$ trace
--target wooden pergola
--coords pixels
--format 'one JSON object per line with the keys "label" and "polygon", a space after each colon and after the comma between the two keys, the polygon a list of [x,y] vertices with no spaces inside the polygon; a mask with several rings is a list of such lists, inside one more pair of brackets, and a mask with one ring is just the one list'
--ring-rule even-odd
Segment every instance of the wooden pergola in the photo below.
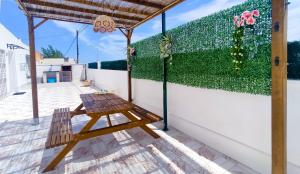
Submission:
{"label": "wooden pergola", "polygon": [[[33,112],[33,117],[38,119],[38,103],[35,54],[35,42],[34,31],[45,22],[48,20],[54,20],[87,24],[93,24],[93,22],[98,15],[106,15],[112,17],[117,26],[127,39],[127,45],[130,45],[133,31],[136,27],[158,15],[162,14],[162,32],[164,35],[166,30],[165,23],[165,16],[164,12],[184,0],[17,0],[21,9],[23,10],[28,19],[29,39],[31,63],[31,78],[32,90]],[[286,127],[287,105],[286,101],[287,95],[287,44],[287,0],[272,0],[272,17],[273,21],[272,32],[272,174],[285,174],[287,165],[286,150]],[[164,62],[163,71],[164,75],[163,82],[164,114],[165,126],[164,130],[167,130],[167,87],[166,62]],[[132,102],[131,79],[131,67],[128,65],[128,101]],[[34,18],[38,18],[42,19],[39,23],[34,24]]]}

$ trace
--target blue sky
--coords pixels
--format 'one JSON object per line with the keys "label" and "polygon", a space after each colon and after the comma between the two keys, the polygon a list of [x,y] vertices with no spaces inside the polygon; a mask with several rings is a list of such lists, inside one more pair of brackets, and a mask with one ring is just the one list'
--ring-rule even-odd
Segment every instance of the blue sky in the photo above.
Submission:
{"label": "blue sky", "polygon": [[[35,31],[36,40],[36,47],[38,51],[43,47],[50,45],[62,51],[65,56],[76,58],[76,49],[75,44],[68,50],[75,36],[76,29],[81,30],[79,39],[80,51],[80,63],[86,63],[99,60],[101,61],[110,60],[125,59],[126,41],[124,36],[118,30],[109,34],[94,33],[91,26],[65,22],[53,21],[48,21]],[[170,29],[180,25],[223,9],[228,8],[234,5],[244,2],[246,0],[187,0],[166,12],[167,20],[167,29]],[[27,21],[25,16],[21,10],[19,9],[15,0],[0,0],[0,22],[25,43],[28,44],[28,38]],[[300,0],[289,0],[293,3],[290,5],[289,16],[289,27],[288,36],[289,40],[300,40],[300,31],[298,25],[300,22]],[[159,16],[141,25],[134,30],[133,37],[133,42],[143,39],[161,32],[161,17]],[[36,18],[36,22],[40,21]]]}

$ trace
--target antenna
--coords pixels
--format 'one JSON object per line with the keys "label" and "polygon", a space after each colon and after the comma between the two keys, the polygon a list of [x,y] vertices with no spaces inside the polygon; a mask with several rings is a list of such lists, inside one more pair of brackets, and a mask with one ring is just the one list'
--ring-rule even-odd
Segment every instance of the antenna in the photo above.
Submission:
{"label": "antenna", "polygon": [[78,35],[79,33],[77,29],[76,31],[76,39],[77,53],[77,57],[76,62],[78,65],[79,61],[79,50],[78,39]]}

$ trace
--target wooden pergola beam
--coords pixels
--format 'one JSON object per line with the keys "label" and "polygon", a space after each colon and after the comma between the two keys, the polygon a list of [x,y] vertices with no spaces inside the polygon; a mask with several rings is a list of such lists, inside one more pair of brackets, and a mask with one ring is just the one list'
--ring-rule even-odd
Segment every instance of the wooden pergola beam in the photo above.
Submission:
{"label": "wooden pergola beam", "polygon": [[[64,4],[60,4],[43,1],[35,0],[21,0],[21,2],[28,4],[38,5],[42,7],[47,7],[64,10],[69,10],[75,12],[87,13],[97,15],[104,15],[111,16],[122,19],[137,21],[140,21],[144,19],[143,17],[134,16],[130,16],[121,14],[106,12],[92,9],[88,9],[80,7],[66,5]],[[31,7],[27,7],[27,9],[29,8]],[[51,10],[55,11],[54,9]]]}
{"label": "wooden pergola beam", "polygon": [[31,80],[32,96],[33,114],[33,118],[35,119],[39,117],[38,106],[38,100],[37,83],[36,72],[36,68],[35,49],[35,43],[34,28],[34,24],[33,17],[28,15],[27,17],[28,25],[29,40],[30,58],[30,66]]}
{"label": "wooden pergola beam", "polygon": [[33,27],[35,28],[33,29],[36,29],[43,24],[49,19],[45,18],[43,19],[41,20],[43,21],[41,21]]}
{"label": "wooden pergola beam", "polygon": [[143,10],[139,10],[132,8],[123,7],[111,5],[109,5],[105,3],[101,3],[92,1],[82,0],[65,0],[67,1],[80,4],[92,6],[102,8],[108,9],[112,10],[126,13],[130,13],[139,15],[143,15],[147,16],[152,14],[151,13]]}
{"label": "wooden pergola beam", "polygon": [[[91,22],[83,21],[74,20],[68,19],[62,19],[57,17],[51,16],[52,17],[47,16],[47,19],[50,20],[54,20],[66,22],[71,22],[75,23],[86,24],[90,25],[92,24]],[[45,16],[41,15],[32,14],[31,16],[32,16],[36,18],[46,18],[46,14]]]}
{"label": "wooden pergola beam", "polygon": [[25,14],[27,16],[29,16],[29,14],[26,8],[22,2],[21,4],[21,0],[17,0],[18,3],[20,8]]}
{"label": "wooden pergola beam", "polygon": [[287,149],[286,140],[287,118],[287,7],[288,3],[287,0],[272,0],[272,174],[287,174]]}
{"label": "wooden pergola beam", "polygon": [[122,1],[129,2],[134,4],[141,5],[154,8],[160,9],[164,8],[164,5],[157,3],[151,2],[144,0],[120,0]]}
{"label": "wooden pergola beam", "polygon": [[[52,10],[34,9],[36,8],[27,7],[28,12],[31,13],[39,13],[44,14],[48,16],[53,15],[57,15],[67,17],[79,18],[80,19],[90,20],[91,22],[95,20],[95,18],[91,16],[75,14],[63,12]],[[115,23],[118,24],[128,25],[130,26],[136,23],[131,22],[127,21],[125,21],[118,19],[114,19]],[[37,14],[31,14],[34,15],[39,15]],[[50,18],[52,17],[47,17]]]}
{"label": "wooden pergola beam", "polygon": [[131,27],[131,29],[135,28],[140,25],[149,20],[161,14],[171,8],[184,1],[185,0],[177,0],[164,7],[160,10],[159,10],[146,18],[136,24]]}

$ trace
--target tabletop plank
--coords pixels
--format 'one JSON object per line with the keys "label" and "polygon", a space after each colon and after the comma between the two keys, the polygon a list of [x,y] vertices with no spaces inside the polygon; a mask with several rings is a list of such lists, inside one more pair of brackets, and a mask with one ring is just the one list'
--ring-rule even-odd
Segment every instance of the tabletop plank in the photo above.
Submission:
{"label": "tabletop plank", "polygon": [[91,116],[96,115],[104,115],[118,113],[131,110],[133,108],[133,104],[125,100],[114,94],[110,93],[104,94],[99,94],[91,93],[89,94],[81,94],[80,97],[86,110],[87,114]]}

